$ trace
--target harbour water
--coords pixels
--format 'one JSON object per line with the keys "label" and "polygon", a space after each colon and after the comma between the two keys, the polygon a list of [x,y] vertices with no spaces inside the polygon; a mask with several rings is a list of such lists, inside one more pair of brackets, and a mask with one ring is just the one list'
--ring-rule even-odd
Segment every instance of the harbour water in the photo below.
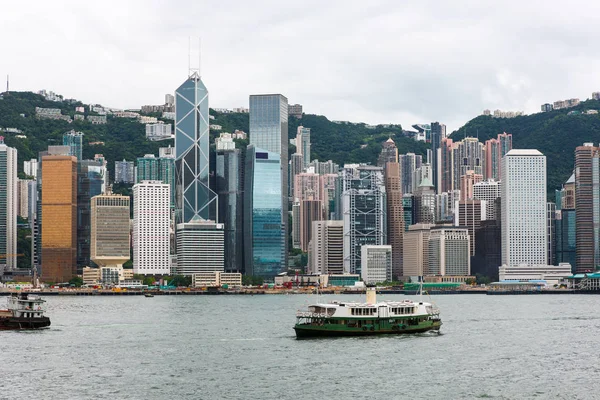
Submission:
{"label": "harbour water", "polygon": [[[319,399],[375,398],[379,399],[540,398],[591,399],[600,397],[600,367],[597,350],[600,343],[600,295],[542,296],[507,296],[461,295],[433,296],[432,300],[440,307],[444,324],[440,334],[354,338],[295,340],[293,328],[295,311],[316,300],[315,296],[291,295],[264,295],[258,296],[159,296],[150,299],[139,296],[95,297],[48,296],[48,315],[52,321],[51,329],[32,332],[0,331],[0,399],[180,399]],[[360,300],[360,295],[321,296],[320,300]],[[405,296],[391,295],[385,299],[398,300]]]}

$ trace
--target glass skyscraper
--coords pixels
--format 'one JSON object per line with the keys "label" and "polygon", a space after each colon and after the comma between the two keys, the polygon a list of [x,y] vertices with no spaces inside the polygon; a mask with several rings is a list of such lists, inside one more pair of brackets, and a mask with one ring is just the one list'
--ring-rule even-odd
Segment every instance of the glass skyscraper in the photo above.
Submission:
{"label": "glass skyscraper", "polygon": [[248,145],[246,157],[244,203],[244,235],[246,239],[244,253],[245,274],[268,278],[272,278],[282,270],[282,259],[284,244],[282,240],[281,163],[279,154],[259,149],[252,145]]}
{"label": "glass skyscraper", "polygon": [[137,163],[136,184],[146,180],[159,181],[171,185],[171,199],[170,201],[172,210],[175,206],[175,158],[156,157],[153,155],[149,154],[137,159]]}
{"label": "glass skyscraper", "polygon": [[77,132],[74,130],[70,130],[72,131],[66,132],[63,136],[63,145],[69,146],[69,155],[76,156],[78,161],[82,160],[82,156],[83,132]]}
{"label": "glass skyscraper", "polygon": [[186,223],[199,218],[206,220],[216,220],[217,194],[209,188],[209,114],[208,91],[196,71],[175,91],[175,151],[177,178],[177,191],[176,195],[177,203],[177,223]]}
{"label": "glass skyscraper", "polygon": [[242,200],[243,188],[243,173],[241,152],[238,148],[228,150],[217,150],[216,161],[216,189],[218,196],[218,203],[219,221],[224,224],[224,248],[225,252],[224,263],[224,268],[226,272],[243,272],[243,243],[244,245]]}
{"label": "glass skyscraper", "polygon": [[91,198],[100,195],[104,193],[106,173],[106,166],[104,160],[82,160],[77,163],[77,266],[77,272],[82,273],[83,267],[90,266],[91,214]]}
{"label": "glass skyscraper", "polygon": [[[288,145],[289,141],[288,130],[288,102],[286,97],[280,94],[267,94],[265,95],[251,95],[249,101],[249,123],[250,129],[249,138],[250,144],[254,145],[258,160],[258,154],[268,154],[269,164],[269,170],[274,169],[273,162],[277,154],[279,176],[279,188],[270,188],[270,196],[274,196],[277,189],[280,200],[279,210],[280,214],[280,243],[277,247],[281,253],[279,257],[281,264],[281,269],[287,268],[287,251],[288,243],[287,238],[288,226]],[[257,174],[252,181],[258,186],[252,189],[258,194],[264,189],[265,184]],[[257,168],[254,173],[258,173],[261,168]]]}

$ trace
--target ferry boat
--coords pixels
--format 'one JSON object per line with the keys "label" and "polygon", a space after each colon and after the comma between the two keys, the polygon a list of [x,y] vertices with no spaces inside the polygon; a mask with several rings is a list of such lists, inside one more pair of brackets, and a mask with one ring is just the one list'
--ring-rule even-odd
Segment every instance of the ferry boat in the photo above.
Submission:
{"label": "ferry boat", "polygon": [[0,330],[38,329],[50,326],[50,319],[43,315],[45,310],[42,305],[45,301],[41,299],[38,295],[34,295],[25,293],[17,294],[16,293],[8,297],[8,309],[0,310]]}
{"label": "ferry boat", "polygon": [[442,324],[439,314],[439,309],[431,303],[406,300],[395,302],[388,301],[376,302],[376,293],[375,288],[367,288],[367,297],[365,303],[335,301],[330,303],[319,303],[308,306],[308,311],[299,311],[296,316],[297,320],[294,327],[297,338],[333,336],[365,336],[387,334],[403,334],[424,332],[433,330],[438,332]]}

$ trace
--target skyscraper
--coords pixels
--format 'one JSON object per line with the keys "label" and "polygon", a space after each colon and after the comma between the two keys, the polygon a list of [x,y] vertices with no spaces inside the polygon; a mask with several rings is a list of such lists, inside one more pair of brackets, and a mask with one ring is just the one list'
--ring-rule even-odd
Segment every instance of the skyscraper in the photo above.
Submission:
{"label": "skyscraper", "polygon": [[361,262],[361,246],[368,244],[375,245],[382,245],[387,243],[386,197],[382,168],[364,165],[345,165],[343,172],[343,201],[344,241],[344,272],[360,274]]}
{"label": "skyscraper", "polygon": [[147,275],[170,274],[170,185],[157,181],[143,181],[133,186],[133,199],[134,203],[133,222],[133,265],[134,273]]}
{"label": "skyscraper", "polygon": [[243,247],[245,239],[243,233],[243,205],[242,201],[243,191],[243,159],[240,149],[235,149],[231,150],[218,150],[216,158],[216,191],[218,195],[219,208],[218,206],[219,217],[218,220],[224,224],[224,249],[225,253],[224,264],[224,268],[226,272],[243,272]]}
{"label": "skyscraper", "polygon": [[[280,206],[280,239],[281,243],[278,247],[281,252],[279,259],[281,269],[287,268],[287,260],[288,204],[288,142],[288,102],[286,97],[280,94],[266,94],[264,95],[251,95],[249,101],[249,123],[250,127],[249,138],[250,144],[255,145],[255,155],[271,153],[278,156],[280,176],[279,180],[280,184],[279,190]],[[265,185],[257,176],[253,181],[255,185]],[[269,163],[275,161],[276,157],[269,155]],[[264,189],[254,190],[258,192]]]}
{"label": "skyscraper", "polygon": [[485,158],[484,145],[476,138],[468,137],[453,144],[453,184],[455,189],[460,188],[460,177],[467,174],[467,171],[474,171],[475,174],[483,176],[485,169]]}
{"label": "skyscraper", "polygon": [[243,224],[244,234],[244,268],[246,274],[271,278],[278,274],[284,267],[283,259],[285,250],[282,230],[281,161],[278,153],[271,152],[258,149],[253,145],[248,145],[245,163],[245,175],[243,204],[244,210],[244,220]]}
{"label": "skyscraper", "polygon": [[121,161],[115,161],[115,176],[114,183],[135,183],[134,165],[134,161],[126,161],[125,159]]}
{"label": "skyscraper", "polygon": [[310,257],[310,272],[318,274],[344,274],[343,255],[343,221],[339,220],[322,220],[312,222],[312,235]]}
{"label": "skyscraper", "polygon": [[121,268],[124,263],[130,259],[130,197],[118,195],[98,195],[91,198],[91,230],[90,257],[92,261],[101,267],[114,267]]}
{"label": "skyscraper", "polygon": [[413,177],[414,173],[417,169],[421,167],[422,163],[422,155],[416,155],[413,153],[399,155],[400,168],[402,175],[402,193],[407,194],[413,192]]}
{"label": "skyscraper", "polygon": [[446,137],[446,126],[438,122],[431,122],[431,143],[432,157],[429,162],[431,163],[433,172],[433,183],[435,191],[438,192],[440,188],[438,186],[438,163],[437,156],[439,147],[440,149],[441,140]]}
{"label": "skyscraper", "polygon": [[69,281],[77,272],[77,160],[75,156],[61,155],[47,155],[42,157],[42,165],[41,216],[43,220],[41,228],[42,277],[42,281],[60,283]]}
{"label": "skyscraper", "polygon": [[591,143],[586,143],[582,146],[575,147],[575,196],[576,202],[575,206],[576,230],[576,271],[581,273],[589,271],[594,271],[596,266],[600,265],[600,182],[600,148],[595,146]]}
{"label": "skyscraper", "polygon": [[451,227],[440,226],[431,228],[429,236],[428,247],[429,252],[428,259],[428,274],[439,276],[469,276],[471,273],[470,254],[469,250],[470,242],[470,236],[467,229],[460,227]]}
{"label": "skyscraper", "polygon": [[495,207],[496,203],[495,200],[500,197],[500,193],[501,183],[497,181],[491,180],[487,180],[473,184],[473,199],[483,200],[486,201],[486,219],[488,220],[496,218],[496,212]]}
{"label": "skyscraper", "polygon": [[497,138],[488,140],[485,143],[485,168],[484,175],[486,179],[490,179],[499,180],[501,168],[501,161],[505,154],[512,149],[512,135],[505,132],[501,134],[498,134]]}
{"label": "skyscraper", "polygon": [[70,147],[69,155],[75,156],[77,159],[79,161],[83,159],[82,155],[83,141],[83,132],[77,132],[74,130],[69,131],[63,134],[63,145]]}
{"label": "skyscraper", "polygon": [[400,166],[398,162],[386,162],[384,170],[385,174],[385,184],[387,199],[387,232],[388,242],[391,246],[392,252],[392,278],[396,279],[403,276],[402,264],[403,244],[403,236],[405,227],[404,220],[404,216],[403,197],[401,189],[401,179]]}
{"label": "skyscraper", "polygon": [[379,156],[377,164],[380,167],[384,168],[386,163],[391,162],[398,163],[398,150],[394,141],[390,138],[385,142],[384,142],[382,146],[382,150]]}
{"label": "skyscraper", "polygon": [[470,238],[470,255],[474,257],[476,248],[476,234],[481,227],[482,221],[486,220],[486,201],[469,199],[470,200],[462,200],[458,202],[455,214],[454,225],[467,228]]}
{"label": "skyscraper", "polygon": [[460,177],[460,200],[469,200],[473,199],[474,195],[474,185],[482,181],[484,175],[478,174],[471,170],[467,170],[465,174]]}
{"label": "skyscraper", "polygon": [[299,126],[297,131],[296,142],[296,152],[302,155],[304,165],[308,165],[311,161],[311,132],[310,128],[306,128],[302,126]]}
{"label": "skyscraper", "polygon": [[0,255],[4,256],[0,258],[0,275],[6,270],[11,270],[17,267],[16,252],[17,254],[17,202],[18,198],[17,177],[17,150],[4,144],[4,138],[0,136]]}
{"label": "skyscraper", "polygon": [[199,217],[190,222],[177,225],[177,273],[186,276],[190,276],[197,273],[224,272],[224,237],[223,224],[208,220],[201,220]]}
{"label": "skyscraper", "polygon": [[136,179],[136,183],[147,180],[160,181],[170,185],[171,189],[171,208],[174,209],[176,201],[175,195],[176,189],[176,182],[175,159],[171,157],[161,157],[157,158],[151,154],[146,154],[145,156],[137,159]]}
{"label": "skyscraper", "polygon": [[459,188],[454,187],[453,174],[454,169],[453,160],[453,151],[454,147],[453,140],[449,138],[442,138],[438,155],[439,166],[437,171],[433,172],[440,175],[438,182],[440,187],[440,192],[448,192]]}
{"label": "skyscraper", "polygon": [[537,150],[513,150],[506,154],[502,161],[501,211],[502,247],[502,264],[511,267],[523,264],[534,265],[547,265],[546,197],[546,157]]}
{"label": "skyscraper", "polygon": [[209,98],[208,91],[197,72],[193,72],[189,77],[175,92],[175,142],[176,164],[176,197],[177,208],[176,217],[177,223],[186,223],[198,218],[215,220],[217,216],[217,194],[210,188],[209,179]]}

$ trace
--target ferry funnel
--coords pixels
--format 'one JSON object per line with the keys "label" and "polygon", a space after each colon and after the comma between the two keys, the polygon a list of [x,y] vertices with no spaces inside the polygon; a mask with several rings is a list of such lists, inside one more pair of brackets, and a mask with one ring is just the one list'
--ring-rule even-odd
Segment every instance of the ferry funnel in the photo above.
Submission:
{"label": "ferry funnel", "polygon": [[376,288],[374,287],[367,287],[366,292],[366,303],[369,304],[376,304]]}

